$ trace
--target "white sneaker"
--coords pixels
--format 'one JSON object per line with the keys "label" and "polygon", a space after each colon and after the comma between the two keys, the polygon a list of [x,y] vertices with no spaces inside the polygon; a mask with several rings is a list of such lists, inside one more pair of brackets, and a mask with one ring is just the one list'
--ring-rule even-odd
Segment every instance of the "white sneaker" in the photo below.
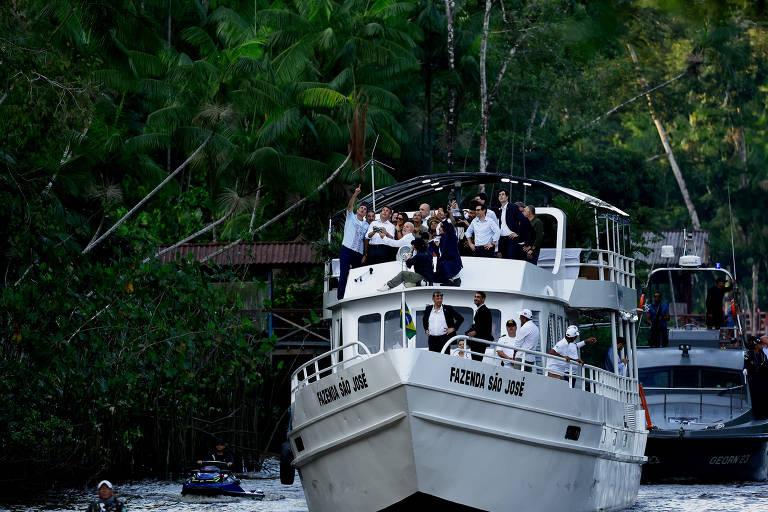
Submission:
{"label": "white sneaker", "polygon": [[390,288],[386,283],[385,285],[377,289],[377,291],[384,292],[389,291],[390,289]]}

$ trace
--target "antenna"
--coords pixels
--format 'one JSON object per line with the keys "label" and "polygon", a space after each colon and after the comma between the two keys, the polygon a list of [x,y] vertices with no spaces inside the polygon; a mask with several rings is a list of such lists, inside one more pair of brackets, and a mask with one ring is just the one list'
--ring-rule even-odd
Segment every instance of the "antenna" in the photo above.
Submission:
{"label": "antenna", "polygon": [[730,221],[731,246],[732,250],[733,274],[734,282],[737,282],[737,274],[735,260],[734,236],[733,221],[733,217],[732,212],[731,205],[730,184],[729,183],[727,188],[728,194],[728,201]]}
{"label": "antenna", "polygon": [[374,213],[376,210],[376,193],[374,171],[374,154],[377,144],[379,136],[377,134],[374,144],[371,155],[371,159],[369,160],[371,171],[372,195],[372,206]]}

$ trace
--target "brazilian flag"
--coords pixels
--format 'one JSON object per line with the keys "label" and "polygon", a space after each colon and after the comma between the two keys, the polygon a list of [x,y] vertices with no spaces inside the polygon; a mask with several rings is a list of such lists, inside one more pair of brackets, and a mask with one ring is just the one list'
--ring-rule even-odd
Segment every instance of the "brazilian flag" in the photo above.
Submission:
{"label": "brazilian flag", "polygon": [[[405,318],[405,330],[406,338],[410,339],[414,337],[417,333],[414,322],[413,317],[408,307],[406,302],[404,302],[405,312],[404,314]],[[403,313],[401,309],[401,328],[403,321],[402,323]]]}

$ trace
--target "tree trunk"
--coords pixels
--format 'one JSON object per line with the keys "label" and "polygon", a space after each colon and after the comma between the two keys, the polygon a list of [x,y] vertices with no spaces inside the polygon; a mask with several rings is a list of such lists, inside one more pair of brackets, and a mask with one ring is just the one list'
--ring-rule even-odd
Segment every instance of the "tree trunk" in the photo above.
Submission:
{"label": "tree trunk", "polygon": [[487,136],[489,120],[489,98],[487,88],[486,68],[487,54],[487,48],[489,33],[490,16],[492,4],[492,0],[486,0],[481,41],[479,66],[480,64],[480,88],[481,110],[481,131],[479,153],[479,163],[478,168],[479,172],[486,172],[487,168]]}
{"label": "tree trunk", "polygon": [[[457,97],[456,86],[450,83],[448,91],[448,104],[446,138],[446,163],[448,172],[453,172],[454,168],[454,156],[456,135]],[[455,68],[455,45],[454,24],[455,0],[445,0],[447,32],[447,38],[448,66],[450,74],[453,75]]]}
{"label": "tree trunk", "polygon": [[[665,130],[655,113],[651,96],[650,94],[646,94],[651,116],[657,130],[671,167],[681,192],[685,204],[689,212],[694,230],[701,230],[701,225],[697,212],[688,192],[686,184],[675,158]],[[633,47],[628,42],[627,46],[633,61],[637,68],[639,78],[644,89],[648,89],[648,83],[641,74],[638,59]]]}

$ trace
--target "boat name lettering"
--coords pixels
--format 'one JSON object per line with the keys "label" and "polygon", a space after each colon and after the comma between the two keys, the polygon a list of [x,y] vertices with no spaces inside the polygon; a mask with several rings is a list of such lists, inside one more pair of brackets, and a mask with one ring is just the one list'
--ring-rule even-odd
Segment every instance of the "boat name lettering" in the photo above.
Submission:
{"label": "boat name lettering", "polygon": [[451,367],[451,372],[450,381],[473,387],[481,388],[485,386],[486,377],[484,373],[459,368]]}
{"label": "boat name lettering", "polygon": [[718,456],[714,456],[710,458],[709,463],[710,465],[731,464],[744,464],[748,462],[750,458],[749,453],[744,455]]}
{"label": "boat name lettering", "polygon": [[352,377],[352,385],[348,379],[344,378],[336,385],[332,385],[316,392],[318,400],[321,406],[329,404],[339,399],[369,387],[364,370],[363,368],[359,374]]}
{"label": "boat name lettering", "polygon": [[504,392],[504,394],[518,396],[523,396],[525,383],[525,377],[518,381],[510,379],[505,383],[503,378],[496,373],[488,377],[484,373],[455,367],[451,367],[450,377],[449,381],[477,388],[485,388],[490,391],[494,391],[498,393]]}

